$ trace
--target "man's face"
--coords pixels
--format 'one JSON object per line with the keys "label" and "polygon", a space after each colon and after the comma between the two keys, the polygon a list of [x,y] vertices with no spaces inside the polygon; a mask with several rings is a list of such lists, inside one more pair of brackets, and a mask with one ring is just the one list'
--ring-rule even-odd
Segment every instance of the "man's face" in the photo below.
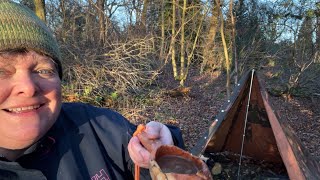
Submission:
{"label": "man's face", "polygon": [[39,54],[33,51],[22,53],[10,53],[0,55],[0,147],[10,149],[21,149],[29,146],[41,138],[53,125],[57,118],[61,108],[61,82],[56,68],[52,60],[48,57]]}

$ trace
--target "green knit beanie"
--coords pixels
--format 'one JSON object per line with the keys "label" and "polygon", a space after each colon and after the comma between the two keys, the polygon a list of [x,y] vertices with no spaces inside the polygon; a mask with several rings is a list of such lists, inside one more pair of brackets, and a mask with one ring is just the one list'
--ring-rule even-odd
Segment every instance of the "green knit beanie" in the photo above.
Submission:
{"label": "green knit beanie", "polygon": [[57,63],[58,70],[60,79],[62,78],[61,55],[59,49],[58,44],[52,33],[48,28],[43,21],[38,18],[30,9],[22,5],[16,3],[9,0],[0,0],[0,52],[3,51],[18,49],[31,49],[49,56]]}

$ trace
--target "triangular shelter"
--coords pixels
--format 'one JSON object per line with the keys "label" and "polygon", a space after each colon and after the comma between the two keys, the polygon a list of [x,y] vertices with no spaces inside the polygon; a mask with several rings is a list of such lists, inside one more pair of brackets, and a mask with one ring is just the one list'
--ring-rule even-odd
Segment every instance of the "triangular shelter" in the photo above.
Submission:
{"label": "triangular shelter", "polygon": [[[302,144],[293,132],[288,123],[284,120],[277,117],[276,112],[270,105],[268,95],[263,86],[262,82],[260,81],[256,72],[253,70],[247,72],[239,82],[230,99],[224,106],[221,111],[213,120],[211,125],[191,151],[192,155],[201,156],[203,153],[220,152],[226,151],[240,154],[242,148],[243,155],[251,157],[260,160],[284,164],[290,179],[320,179],[320,165],[304,148]],[[248,121],[245,123],[246,115]],[[247,105],[249,108],[247,114]],[[244,130],[245,124],[247,129]],[[248,106],[248,98],[250,101]],[[248,95],[251,94],[250,99]],[[245,131],[245,136],[243,136]]]}

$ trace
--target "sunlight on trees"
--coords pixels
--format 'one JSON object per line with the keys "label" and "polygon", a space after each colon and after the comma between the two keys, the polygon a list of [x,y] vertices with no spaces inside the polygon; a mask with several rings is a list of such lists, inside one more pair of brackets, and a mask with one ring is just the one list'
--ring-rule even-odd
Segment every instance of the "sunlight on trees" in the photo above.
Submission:
{"label": "sunlight on trees", "polygon": [[[178,86],[184,86],[188,79],[189,68],[193,69],[199,74],[218,72],[226,78],[227,95],[231,93],[233,85],[237,83],[238,77],[247,70],[254,68],[258,69],[269,68],[268,64],[274,64],[271,70],[273,81],[277,80],[284,86],[285,92],[295,95],[305,94],[310,95],[318,93],[320,84],[316,82],[316,78],[320,72],[319,62],[320,32],[319,21],[320,3],[315,0],[241,0],[215,1],[159,0],[55,0],[51,1],[37,0],[32,1],[20,0],[20,2],[34,10],[41,19],[45,20],[60,42],[65,61],[63,62],[66,68],[70,72],[70,67],[82,67],[86,64],[92,65],[91,74],[95,74],[100,67],[105,67],[105,71],[99,73],[120,73],[118,78],[112,79],[112,84],[96,85],[86,90],[88,95],[97,95],[97,89],[105,89],[105,94],[122,91],[122,94],[130,94],[132,87],[136,90],[145,86],[152,80],[156,79],[158,73],[164,71],[170,71]],[[132,68],[136,68],[133,76],[123,76],[118,69],[123,67]],[[64,81],[69,84],[74,83],[75,75],[67,72]],[[86,88],[75,84],[65,88],[69,91]],[[106,68],[104,63],[117,61],[123,58],[127,59],[118,63],[112,63]],[[119,52],[121,46],[126,52]],[[140,44],[144,44],[143,49]],[[77,70],[77,74],[82,72]],[[148,81],[139,81],[143,79]]]}

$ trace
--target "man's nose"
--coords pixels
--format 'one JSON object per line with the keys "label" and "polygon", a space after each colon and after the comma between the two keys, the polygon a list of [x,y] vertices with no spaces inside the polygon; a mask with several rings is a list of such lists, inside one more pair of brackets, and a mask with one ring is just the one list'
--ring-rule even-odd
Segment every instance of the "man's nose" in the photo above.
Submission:
{"label": "man's nose", "polygon": [[32,97],[39,91],[39,88],[38,83],[32,75],[32,73],[25,73],[20,75],[14,80],[16,81],[14,89],[14,93],[17,95],[21,96]]}

